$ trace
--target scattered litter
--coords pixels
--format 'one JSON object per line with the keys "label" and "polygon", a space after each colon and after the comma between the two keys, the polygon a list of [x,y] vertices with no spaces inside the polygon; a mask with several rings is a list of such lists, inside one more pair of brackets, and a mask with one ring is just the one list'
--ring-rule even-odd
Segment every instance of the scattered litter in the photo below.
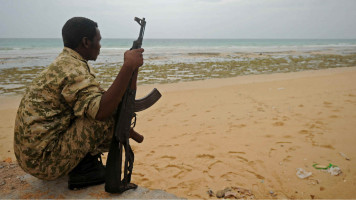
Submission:
{"label": "scattered litter", "polygon": [[241,197],[236,193],[237,192],[227,191],[224,196],[224,198],[236,198],[237,199]]}
{"label": "scattered litter", "polygon": [[217,190],[216,197],[219,198],[223,198],[225,195],[225,191],[223,190],[219,190],[218,192]]}
{"label": "scattered litter", "polygon": [[319,184],[319,180],[315,179],[309,179],[309,183],[307,184],[311,184],[314,185]]}
{"label": "scattered litter", "polygon": [[8,163],[12,163],[12,159],[9,157],[4,160],[2,161]]}
{"label": "scattered litter", "polygon": [[277,88],[277,90],[282,90],[286,88],[280,87],[282,88]]}
{"label": "scattered litter", "polygon": [[336,176],[342,173],[341,169],[338,167],[333,167],[335,166],[331,167],[326,171],[328,172],[332,175]]}
{"label": "scattered litter", "polygon": [[235,190],[239,193],[237,194],[240,194],[240,198],[250,199],[254,199],[255,198],[254,195],[251,190],[246,189],[238,187],[233,187],[231,188]]}
{"label": "scattered litter", "polygon": [[297,172],[296,175],[301,179],[307,178],[308,177],[312,175],[312,172],[308,172],[301,168],[297,168]]}
{"label": "scattered litter", "polygon": [[4,168],[4,166],[2,165],[0,165],[0,169]]}
{"label": "scattered litter", "polygon": [[264,183],[264,180],[261,180],[261,183]]}
{"label": "scattered litter", "polygon": [[277,195],[278,194],[274,193],[274,191],[270,190],[269,193],[270,193],[272,197],[276,197]]}
{"label": "scattered litter", "polygon": [[214,193],[210,188],[207,192],[210,197],[214,196]]}
{"label": "scattered litter", "polygon": [[350,158],[345,154],[341,152],[338,153],[347,160],[350,160]]}
{"label": "scattered litter", "polygon": [[[246,189],[238,187],[228,187],[223,190],[220,190],[216,192],[216,197],[219,198],[229,198],[242,199],[240,198],[247,199],[253,199],[255,198],[251,191],[251,190]],[[208,189],[208,194],[214,194],[213,191],[210,191],[210,193]]]}
{"label": "scattered litter", "polygon": [[332,166],[333,166],[331,163],[327,166],[318,164],[314,164],[312,165],[314,168],[319,170],[320,169],[326,170]]}
{"label": "scattered litter", "polygon": [[336,176],[342,173],[341,169],[337,166],[330,163],[328,164],[330,165],[326,166],[317,164],[313,164],[313,166],[315,169],[322,170],[328,172],[332,175]]}

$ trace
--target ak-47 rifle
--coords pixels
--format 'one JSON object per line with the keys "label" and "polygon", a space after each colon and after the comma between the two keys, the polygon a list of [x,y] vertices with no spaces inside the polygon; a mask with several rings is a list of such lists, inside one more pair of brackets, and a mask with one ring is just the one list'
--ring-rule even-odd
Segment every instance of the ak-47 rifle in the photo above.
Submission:
{"label": "ak-47 rifle", "polygon": [[[111,193],[121,193],[127,190],[137,188],[137,184],[130,183],[134,160],[134,154],[129,143],[129,137],[140,143],[143,141],[143,136],[134,131],[133,128],[136,124],[136,112],[144,110],[148,108],[158,101],[161,96],[160,92],[155,87],[146,97],[136,100],[135,101],[136,90],[131,88],[132,76],[127,88],[122,98],[117,110],[114,134],[110,147],[106,166],[105,191]],[[142,19],[135,17],[135,20],[141,27],[138,39],[134,41],[131,50],[141,48],[146,23],[145,18]],[[121,180],[122,164],[122,160],[123,146],[125,150],[124,178]]]}

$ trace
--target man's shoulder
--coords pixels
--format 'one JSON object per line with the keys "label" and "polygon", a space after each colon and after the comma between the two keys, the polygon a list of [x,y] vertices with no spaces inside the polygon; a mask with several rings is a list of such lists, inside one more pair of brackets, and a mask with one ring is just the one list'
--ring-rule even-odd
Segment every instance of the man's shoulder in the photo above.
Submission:
{"label": "man's shoulder", "polygon": [[87,65],[86,63],[73,57],[69,55],[66,55],[61,53],[49,66],[48,68],[48,72],[53,73],[65,75],[74,74],[78,74],[78,75],[86,73]]}
{"label": "man's shoulder", "polygon": [[75,58],[75,57],[65,54],[61,53],[54,61],[52,64],[56,65],[57,67],[66,68],[75,68],[88,65],[83,61]]}

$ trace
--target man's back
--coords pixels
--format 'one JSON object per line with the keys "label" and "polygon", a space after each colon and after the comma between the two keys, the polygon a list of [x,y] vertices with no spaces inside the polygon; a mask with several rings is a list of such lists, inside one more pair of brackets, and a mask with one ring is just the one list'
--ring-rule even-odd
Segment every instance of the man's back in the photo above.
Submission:
{"label": "man's back", "polygon": [[65,47],[60,55],[56,58],[54,62],[33,80],[32,84],[28,87],[20,104],[16,118],[15,127],[15,145],[14,143],[15,154],[20,165],[26,170],[36,169],[38,164],[38,159],[45,157],[46,151],[50,152],[56,144],[56,140],[68,129],[74,119],[85,115],[94,119],[99,106],[102,92],[99,88],[99,83],[95,81],[95,76],[91,68],[83,58],[78,53],[71,49]]}

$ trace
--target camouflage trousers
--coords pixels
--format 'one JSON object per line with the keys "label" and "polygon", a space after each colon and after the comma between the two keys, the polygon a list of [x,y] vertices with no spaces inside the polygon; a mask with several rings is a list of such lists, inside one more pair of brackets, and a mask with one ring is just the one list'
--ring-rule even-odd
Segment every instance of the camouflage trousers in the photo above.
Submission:
{"label": "camouflage trousers", "polygon": [[[82,158],[84,158],[87,153],[94,155],[104,152],[108,152],[112,140],[114,125],[114,119],[113,117],[105,121],[99,121],[87,118],[77,118],[67,131],[59,136],[58,139],[51,144],[51,148],[46,150],[40,159],[36,161],[35,168],[25,169],[23,170],[38,178],[46,180],[53,180],[68,174],[72,169],[78,165]],[[26,164],[21,166],[22,168],[26,167]]]}

